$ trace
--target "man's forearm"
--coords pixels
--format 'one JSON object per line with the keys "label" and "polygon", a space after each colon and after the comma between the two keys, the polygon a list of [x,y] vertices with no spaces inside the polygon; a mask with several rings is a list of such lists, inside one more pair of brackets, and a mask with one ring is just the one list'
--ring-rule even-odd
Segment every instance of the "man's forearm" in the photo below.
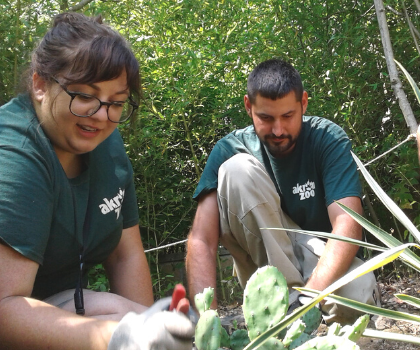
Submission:
{"label": "man's forearm", "polygon": [[[307,282],[306,287],[318,290],[323,290],[345,274],[350,267],[359,247],[356,245],[339,241],[333,239],[329,239],[321,256],[315,270]],[[362,239],[362,227],[340,208],[337,203],[332,203],[328,208],[329,218],[333,228],[332,233],[355,239]],[[340,202],[360,214],[364,213],[363,212],[360,199],[357,197],[348,197],[340,199]]]}
{"label": "man's forearm", "polygon": [[[216,290],[216,252],[213,252],[204,242],[200,241],[196,242],[192,240],[188,244],[186,263],[188,286],[190,300],[194,305],[194,297],[197,293],[201,293],[204,288],[211,287]],[[217,298],[215,293],[214,301],[211,306],[213,309],[217,308]]]}
{"label": "man's forearm", "polygon": [[111,336],[118,322],[97,320],[72,314],[37,300],[16,296],[6,298],[0,301],[0,339],[1,347],[7,349],[15,349],[19,350],[34,349],[40,350],[44,349],[55,350],[77,349],[84,350],[106,350]]}
{"label": "man's forearm", "polygon": [[154,300],[153,297],[152,283],[147,261],[141,251],[138,254],[134,254],[127,258],[117,262],[109,268],[108,263],[106,266],[111,285],[111,291],[128,299],[135,302],[148,307],[152,305]]}
{"label": "man's forearm", "polygon": [[327,243],[323,253],[313,273],[307,282],[306,287],[318,290],[323,290],[345,274],[348,270],[357,252],[358,248],[357,246],[342,242],[330,240]]}

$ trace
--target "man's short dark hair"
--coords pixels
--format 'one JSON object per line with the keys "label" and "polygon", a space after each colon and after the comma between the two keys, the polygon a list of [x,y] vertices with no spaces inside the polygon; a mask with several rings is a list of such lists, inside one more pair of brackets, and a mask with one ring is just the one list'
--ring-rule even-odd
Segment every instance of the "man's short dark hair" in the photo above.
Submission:
{"label": "man's short dark hair", "polygon": [[289,63],[283,60],[275,58],[263,62],[256,66],[248,77],[247,90],[248,97],[251,103],[255,103],[257,95],[274,100],[278,98],[282,98],[293,90],[296,96],[296,101],[301,101],[303,94],[303,86],[299,72]]}

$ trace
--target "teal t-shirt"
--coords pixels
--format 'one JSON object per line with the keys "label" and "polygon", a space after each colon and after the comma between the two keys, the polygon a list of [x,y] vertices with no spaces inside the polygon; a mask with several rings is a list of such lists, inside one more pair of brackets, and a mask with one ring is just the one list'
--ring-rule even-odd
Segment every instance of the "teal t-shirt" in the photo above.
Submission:
{"label": "teal t-shirt", "polygon": [[119,243],[123,229],[136,225],[139,219],[133,179],[133,171],[117,129],[93,151],[85,155],[86,170],[76,178],[69,180],[64,172],[51,144],[38,121],[28,95],[21,95],[0,108],[0,241],[8,245],[26,257],[40,264],[33,290],[32,297],[42,299],[66,289],[75,288],[79,269],[79,252],[83,249],[85,267],[84,286],[87,286],[87,270],[95,264],[102,263]]}
{"label": "teal t-shirt", "polygon": [[361,197],[361,187],[356,165],[350,153],[351,144],[346,134],[339,126],[324,118],[304,116],[301,133],[298,138],[296,146],[292,153],[286,157],[277,159],[273,158],[258,138],[252,126],[232,132],[216,143],[210,155],[193,197],[197,199],[201,194],[209,192],[217,188],[218,174],[218,169],[224,162],[237,153],[247,153],[257,158],[264,166],[271,178],[280,196],[283,210],[303,229],[317,231],[330,232],[332,228],[328,216],[327,207],[336,200],[350,196]]}

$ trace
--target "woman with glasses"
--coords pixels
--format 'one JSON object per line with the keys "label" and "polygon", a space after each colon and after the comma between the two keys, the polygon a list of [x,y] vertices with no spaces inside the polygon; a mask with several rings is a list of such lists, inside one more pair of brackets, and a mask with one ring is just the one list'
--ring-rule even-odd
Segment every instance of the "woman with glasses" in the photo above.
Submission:
{"label": "woman with glasses", "polygon": [[[93,19],[77,13],[56,15],[53,25],[33,53],[28,82],[28,92],[20,95],[0,108],[0,349],[147,349],[151,347],[181,349],[191,349],[192,324],[183,314],[176,312],[163,312],[162,302],[149,308],[153,303],[151,277],[140,237],[138,210],[133,181],[133,171],[116,126],[132,118],[138,106],[140,90],[139,66],[130,48],[122,36],[97,18]],[[90,267],[103,262],[109,279],[112,293],[99,293],[87,290],[87,274]],[[186,300],[182,305],[178,309],[185,312]]]}

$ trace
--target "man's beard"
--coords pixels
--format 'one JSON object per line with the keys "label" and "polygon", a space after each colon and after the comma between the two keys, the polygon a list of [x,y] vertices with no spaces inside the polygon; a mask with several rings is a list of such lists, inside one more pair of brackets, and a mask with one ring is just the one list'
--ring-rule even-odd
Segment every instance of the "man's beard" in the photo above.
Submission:
{"label": "man's beard", "polygon": [[[295,145],[297,141],[297,137],[293,139],[292,135],[281,135],[277,137],[273,134],[269,135],[265,135],[263,139],[258,136],[263,144],[265,145],[267,149],[274,158],[280,158],[285,156],[289,154]],[[282,139],[281,143],[273,141],[276,139]]]}
{"label": "man's beard", "polygon": [[[261,136],[257,134],[259,139],[265,146],[270,153],[274,158],[280,158],[284,157],[289,154],[295,145],[302,129],[302,125],[296,137],[294,137],[290,134],[286,135],[283,134],[277,137],[273,134],[269,135]],[[280,143],[275,144],[274,141],[276,139],[282,139],[284,140]],[[255,132],[256,131],[255,124],[253,123]]]}

